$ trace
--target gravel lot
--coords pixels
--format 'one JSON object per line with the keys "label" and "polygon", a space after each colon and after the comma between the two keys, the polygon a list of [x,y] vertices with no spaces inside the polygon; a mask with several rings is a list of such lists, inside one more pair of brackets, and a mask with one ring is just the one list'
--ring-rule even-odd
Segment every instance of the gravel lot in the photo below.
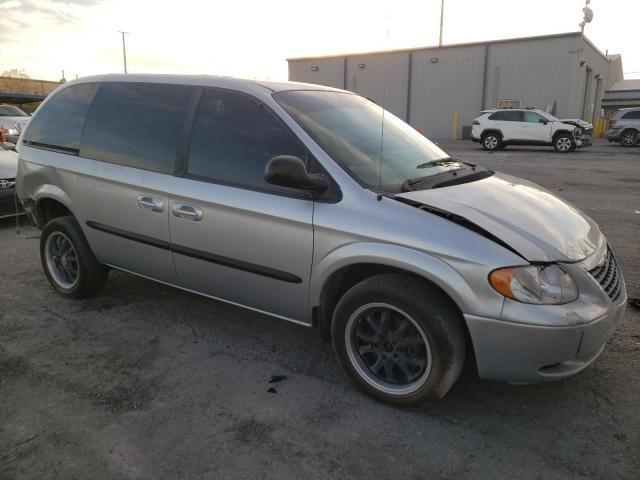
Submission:
{"label": "gravel lot", "polygon": [[[640,463],[640,312],[630,305],[624,322],[595,364],[577,376],[559,383],[519,386],[477,380],[469,370],[444,400],[423,410],[403,410],[385,406],[357,391],[340,371],[330,348],[313,331],[114,271],[102,295],[88,301],[70,301],[56,295],[46,281],[38,260],[38,231],[27,227],[17,234],[12,223],[0,223],[0,479],[139,479],[274,478],[281,479],[388,478],[561,479],[574,478],[639,479]],[[548,149],[511,148],[491,155],[466,142],[447,146],[454,155],[490,168],[528,178],[558,193],[584,210],[599,223],[617,253],[631,297],[640,297],[640,150],[604,144],[566,156]],[[287,375],[280,383],[268,383],[272,375]]]}

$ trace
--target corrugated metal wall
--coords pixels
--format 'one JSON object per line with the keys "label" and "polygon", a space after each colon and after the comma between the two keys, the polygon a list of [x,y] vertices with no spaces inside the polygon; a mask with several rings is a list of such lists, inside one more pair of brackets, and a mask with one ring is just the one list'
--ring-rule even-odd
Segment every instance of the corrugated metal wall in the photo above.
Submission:
{"label": "corrugated metal wall", "polygon": [[519,100],[522,107],[544,108],[556,102],[558,117],[581,118],[591,119],[599,112],[602,93],[611,83],[609,77],[610,63],[588,42],[579,36],[567,35],[547,38],[404,51],[296,60],[289,60],[290,80],[327,85],[348,89],[382,104],[389,110],[425,133],[429,138],[442,139],[451,137],[454,112],[459,114],[458,139],[463,126],[471,124],[471,120],[484,108],[496,108],[499,100]]}
{"label": "corrugated metal wall", "polygon": [[345,57],[334,57],[323,59],[309,59],[297,61],[289,61],[289,80],[322,85],[343,89],[345,88],[344,81],[345,78],[344,73]]}
{"label": "corrugated metal wall", "polygon": [[409,59],[409,53],[392,53],[394,54],[351,56],[347,58],[347,89],[374,101],[402,119],[406,120],[407,98],[408,93]]}
{"label": "corrugated metal wall", "polygon": [[454,111],[459,113],[459,126],[469,125],[481,110],[484,57],[485,46],[474,47],[441,49],[437,50],[415,51],[412,55],[412,84],[410,115],[410,123],[424,133],[427,137],[439,139],[451,137]]}
{"label": "corrugated metal wall", "polygon": [[557,115],[566,116],[575,108],[571,103],[572,74],[571,63],[577,61],[576,55],[570,53],[572,45],[570,37],[490,45],[489,50],[488,73],[487,106],[496,107],[499,100],[519,100],[522,108],[531,107],[542,109],[557,102]]}

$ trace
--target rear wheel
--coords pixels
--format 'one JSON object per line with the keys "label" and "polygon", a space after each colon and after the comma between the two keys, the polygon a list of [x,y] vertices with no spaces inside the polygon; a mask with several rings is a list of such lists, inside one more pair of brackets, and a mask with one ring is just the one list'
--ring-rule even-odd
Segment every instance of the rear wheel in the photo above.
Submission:
{"label": "rear wheel", "polygon": [[401,274],[385,274],[371,277],[351,288],[340,300],[336,308],[332,324],[332,341],[336,355],[345,370],[355,383],[375,398],[396,405],[415,405],[438,399],[445,395],[457,379],[464,363],[465,349],[464,332],[459,312],[447,297],[435,288],[425,284],[418,280]]}
{"label": "rear wheel", "polygon": [[481,144],[484,149],[488,151],[492,151],[499,150],[502,146],[502,142],[498,134],[494,133],[489,133],[483,135],[481,139]]}
{"label": "rear wheel", "polygon": [[638,131],[632,129],[628,129],[622,132],[620,139],[620,143],[624,146],[629,147],[635,146],[638,143],[640,135],[639,135]]}
{"label": "rear wheel", "polygon": [[79,298],[92,296],[100,290],[106,281],[109,269],[97,262],[76,220],[72,216],[56,217],[48,222],[43,230],[40,241],[40,248],[41,262],[45,273],[52,286],[62,295]]}
{"label": "rear wheel", "polygon": [[554,143],[554,147],[557,152],[564,153],[568,153],[574,150],[576,146],[574,141],[569,134],[560,134],[555,138]]}

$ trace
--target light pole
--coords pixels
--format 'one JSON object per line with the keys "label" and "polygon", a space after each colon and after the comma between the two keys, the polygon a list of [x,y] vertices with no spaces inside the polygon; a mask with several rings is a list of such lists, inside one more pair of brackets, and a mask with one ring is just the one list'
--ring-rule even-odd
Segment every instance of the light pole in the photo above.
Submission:
{"label": "light pole", "polygon": [[127,67],[126,50],[125,35],[129,35],[129,32],[122,31],[118,31],[122,36],[123,59],[124,65],[124,74],[128,73],[127,71]]}
{"label": "light pole", "polygon": [[442,46],[443,36],[443,29],[444,9],[444,4],[445,0],[441,0],[441,7],[440,26],[439,40],[439,44],[440,48]]}

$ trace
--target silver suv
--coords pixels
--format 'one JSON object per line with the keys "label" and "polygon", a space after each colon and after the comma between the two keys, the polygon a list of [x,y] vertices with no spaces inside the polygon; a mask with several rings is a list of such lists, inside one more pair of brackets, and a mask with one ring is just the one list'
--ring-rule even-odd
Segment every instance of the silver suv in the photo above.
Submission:
{"label": "silver suv", "polygon": [[606,138],[611,142],[620,142],[623,146],[630,147],[634,146],[640,143],[640,108],[626,108],[617,110],[614,115],[609,121],[609,128],[606,134]]}
{"label": "silver suv", "polygon": [[315,329],[332,342],[338,359],[356,384],[378,399],[403,406],[443,397],[456,380],[469,356],[482,378],[527,383],[564,378],[580,371],[596,359],[623,316],[626,298],[624,282],[605,237],[591,218],[535,184],[455,159],[403,122],[370,101],[349,92],[305,84],[263,82],[213,77],[109,75],[69,82],[50,95],[35,114],[19,143],[18,194],[34,221],[43,229],[40,246],[42,265],[52,286],[63,295],[82,298],[98,292],[111,267]]}

